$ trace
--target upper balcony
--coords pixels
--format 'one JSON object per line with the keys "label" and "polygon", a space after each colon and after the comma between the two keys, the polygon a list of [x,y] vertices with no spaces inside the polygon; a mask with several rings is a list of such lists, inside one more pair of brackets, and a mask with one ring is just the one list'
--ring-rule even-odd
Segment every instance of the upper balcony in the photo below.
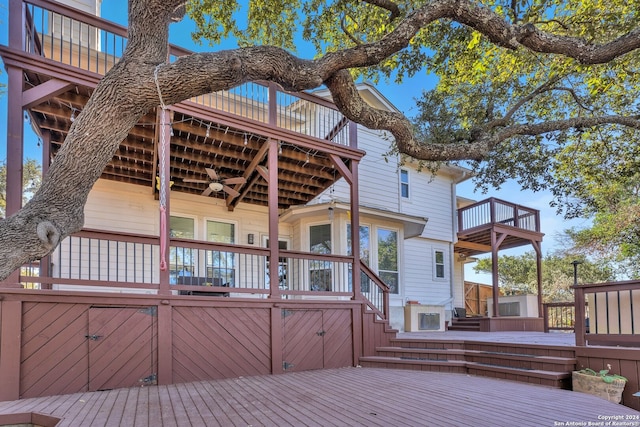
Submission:
{"label": "upper balcony", "polygon": [[[505,249],[512,248],[535,242],[541,242],[544,234],[540,232],[540,215],[538,210],[494,198],[490,198],[465,207],[458,209],[458,231],[457,235],[458,241],[455,245],[455,252],[463,256],[473,256],[492,251],[493,245],[498,249]],[[492,235],[496,235],[496,240],[492,239]]]}
{"label": "upper balcony", "polygon": [[[207,94],[170,106],[172,135],[169,150],[172,191],[201,194],[224,199],[231,210],[240,202],[266,205],[268,196],[265,178],[268,140],[277,140],[279,145],[278,174],[279,208],[308,203],[341,176],[336,174],[335,159],[341,159],[347,166],[351,160],[359,160],[365,153],[358,149],[353,126],[331,102],[308,93],[290,93],[273,84],[254,82],[223,91]],[[29,114],[33,126],[42,137],[47,158],[53,159],[63,143],[74,119],[83,109],[99,81],[119,59],[127,44],[127,28],[50,0],[27,0],[22,2],[22,16],[14,21],[24,23],[21,44],[11,37],[9,46],[0,46],[0,53],[6,66],[21,69],[24,80],[23,106]],[[143,116],[122,143],[103,173],[102,178],[147,186],[154,192],[158,172],[160,115],[154,110]],[[230,191],[206,192],[211,179],[205,168],[215,169],[220,180],[236,177]],[[192,53],[176,46],[169,46],[170,60]]]}

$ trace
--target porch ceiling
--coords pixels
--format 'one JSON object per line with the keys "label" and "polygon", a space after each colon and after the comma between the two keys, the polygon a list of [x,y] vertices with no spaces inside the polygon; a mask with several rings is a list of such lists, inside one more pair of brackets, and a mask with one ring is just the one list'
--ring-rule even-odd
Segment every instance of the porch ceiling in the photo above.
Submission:
{"label": "porch ceiling", "polygon": [[[240,195],[232,196],[223,191],[214,191],[207,196],[225,200],[230,210],[240,202],[261,205],[268,205],[268,185],[263,177],[267,161],[268,125],[247,121],[247,127],[237,120],[233,125],[225,124],[225,117],[212,110],[200,107],[196,108],[177,108],[172,117],[172,135],[170,145],[170,178],[173,182],[172,191],[201,195],[210,181],[205,168],[215,169],[220,180],[239,177],[245,177],[246,183],[229,185]],[[278,203],[280,209],[307,203],[340,178],[326,148],[336,144],[309,141],[299,144],[300,137],[279,138]],[[155,185],[158,172],[158,157],[156,127],[156,111],[151,111],[140,120],[121,144],[102,174],[101,178],[150,187],[150,191],[157,191]],[[39,134],[49,133],[50,155],[52,160],[61,147],[75,116],[79,114],[91,95],[93,89],[79,84],[70,84],[65,88],[56,90],[28,109],[34,127]],[[48,76],[28,71],[24,73],[26,88],[36,87],[49,80]],[[348,164],[350,159],[341,157],[342,161]],[[206,182],[189,182],[185,180],[201,180]]]}

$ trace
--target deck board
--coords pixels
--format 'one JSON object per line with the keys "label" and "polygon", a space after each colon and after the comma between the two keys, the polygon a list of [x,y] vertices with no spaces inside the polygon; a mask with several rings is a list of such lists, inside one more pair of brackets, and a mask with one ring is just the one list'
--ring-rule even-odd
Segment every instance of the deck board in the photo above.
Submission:
{"label": "deck board", "polygon": [[283,374],[124,389],[0,402],[0,414],[27,412],[36,412],[61,418],[60,426],[190,426],[194,425],[219,426],[389,426],[393,425],[414,426],[553,426],[568,422],[580,423],[599,422],[598,415],[640,415],[639,411],[585,394],[504,380],[450,373],[368,368],[341,368]]}

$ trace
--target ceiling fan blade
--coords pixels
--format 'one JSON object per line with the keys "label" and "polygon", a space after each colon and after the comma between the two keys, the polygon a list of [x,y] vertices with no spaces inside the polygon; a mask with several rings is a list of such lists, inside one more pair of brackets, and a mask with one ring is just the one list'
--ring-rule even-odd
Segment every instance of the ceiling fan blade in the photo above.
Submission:
{"label": "ceiling fan blade", "polygon": [[209,168],[205,168],[206,171],[208,175],[211,179],[212,180],[217,180],[218,178],[218,174],[213,169]]}
{"label": "ceiling fan blade", "polygon": [[205,196],[209,196],[212,192],[212,189],[209,187],[207,187],[201,194],[201,195],[207,197]]}
{"label": "ceiling fan blade", "polygon": [[223,190],[233,197],[237,197],[241,194],[239,192],[232,188],[225,185],[224,187],[223,185]]}
{"label": "ceiling fan blade", "polygon": [[194,179],[184,179],[181,181],[189,183],[209,183],[209,181],[208,180]]}
{"label": "ceiling fan blade", "polygon": [[223,182],[224,183],[228,185],[237,184],[243,184],[247,181],[246,180],[244,177],[236,177],[232,178],[224,179]]}

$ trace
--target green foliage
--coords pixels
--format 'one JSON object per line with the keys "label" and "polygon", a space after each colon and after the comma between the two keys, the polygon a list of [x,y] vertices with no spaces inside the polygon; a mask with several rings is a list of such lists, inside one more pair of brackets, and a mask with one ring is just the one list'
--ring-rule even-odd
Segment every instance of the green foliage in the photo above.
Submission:
{"label": "green foliage", "polygon": [[[473,142],[480,135],[493,135],[516,126],[545,124],[579,118],[615,115],[639,117],[640,107],[637,95],[640,91],[640,54],[630,53],[604,64],[585,66],[577,60],[558,55],[539,54],[526,49],[505,49],[469,27],[443,19],[431,23],[420,30],[407,47],[373,67],[351,70],[353,76],[376,81],[383,79],[401,82],[404,77],[422,73],[434,75],[438,80],[438,86],[416,100],[419,111],[414,120],[418,140],[440,144]],[[476,186],[484,193],[514,178],[524,189],[552,191],[554,207],[568,218],[594,216],[593,228],[585,230],[572,230],[574,242],[582,253],[625,265],[631,276],[640,278],[636,265],[640,265],[640,222],[638,190],[640,179],[640,131],[618,125],[594,125],[559,129],[540,130],[530,134],[511,136],[495,146],[487,159],[464,164],[474,170]],[[213,46],[228,37],[235,37],[240,45],[269,44],[295,51],[302,41],[315,48],[315,56],[361,44],[379,41],[396,29],[403,19],[427,2],[423,0],[398,0],[398,16],[372,2],[353,0],[296,0],[287,3],[273,0],[190,0],[187,11],[198,27],[194,39],[208,39]],[[606,43],[634,29],[640,20],[640,6],[625,0],[479,0],[511,24],[528,24],[555,34],[582,38],[587,42]],[[426,161],[419,166],[435,171],[439,164]],[[398,154],[391,143],[389,154]]]}
{"label": "green foliage", "polygon": [[617,380],[628,381],[627,378],[617,374],[610,374],[608,369],[597,371],[597,372],[590,368],[586,368],[578,371],[578,372],[587,375],[600,377],[606,383],[612,383]]}
{"label": "green foliage", "polygon": [[[543,298],[544,302],[564,302],[573,300],[573,292],[571,288],[574,283],[574,272],[572,262],[576,259],[582,263],[578,266],[578,283],[594,283],[610,281],[614,278],[613,269],[605,263],[597,263],[584,259],[577,258],[570,254],[554,253],[543,257],[542,262],[542,276]],[[536,258],[534,252],[527,252],[521,255],[514,256],[506,255],[500,256],[498,260],[499,272],[499,285],[505,294],[537,294],[537,277]],[[492,273],[492,263],[490,258],[480,258],[474,268],[475,273]]]}
{"label": "green foliage", "polygon": [[[40,164],[35,159],[27,159],[23,166],[23,203],[25,203],[40,186],[42,178],[42,172]],[[3,162],[0,166],[0,218],[5,218],[6,200],[6,187],[7,171],[6,164]]]}

